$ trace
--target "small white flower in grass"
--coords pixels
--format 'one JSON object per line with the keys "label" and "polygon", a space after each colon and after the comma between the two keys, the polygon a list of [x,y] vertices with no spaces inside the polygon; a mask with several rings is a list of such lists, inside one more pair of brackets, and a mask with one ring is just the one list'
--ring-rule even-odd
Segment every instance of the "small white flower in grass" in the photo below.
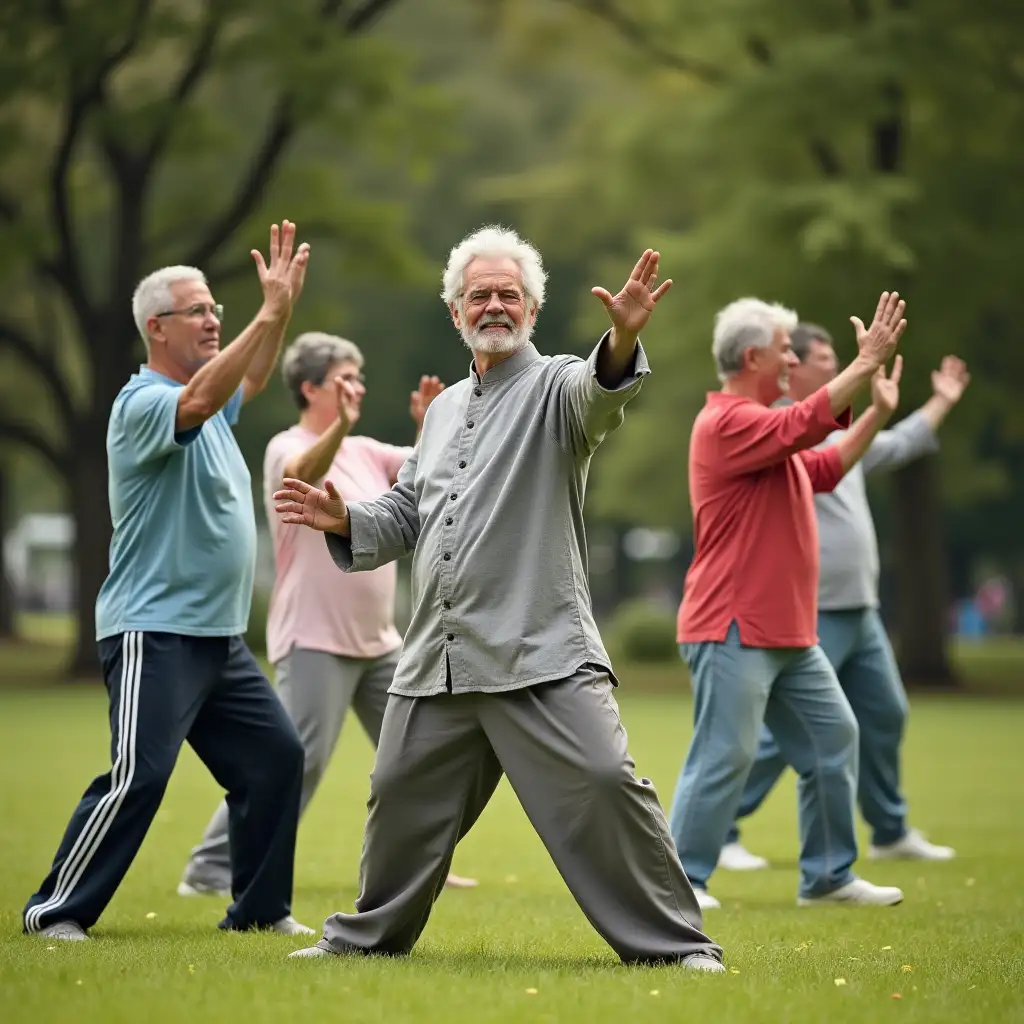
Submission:
{"label": "small white flower in grass", "polygon": [[146,918],[152,920],[150,919],[155,919],[157,916],[156,912],[151,911],[146,914]]}
{"label": "small white flower in grass", "polygon": [[54,951],[58,947],[50,945],[52,946],[48,946],[45,948],[49,951]]}
{"label": "small white flower in grass", "polygon": [[966,879],[965,883],[967,887],[971,887],[975,885],[975,879],[973,877]]}
{"label": "small white flower in grass", "polygon": [[660,991],[656,989],[650,991],[650,995],[653,996],[658,996],[660,995]]}
{"label": "small white flower in grass", "polygon": [[76,986],[81,986],[83,983],[82,979],[80,979],[76,980]]}
{"label": "small white flower in grass", "polygon": [[882,951],[891,951],[893,947],[891,945],[888,945],[881,947]]}
{"label": "small white flower in grass", "polygon": [[739,969],[734,967],[730,967],[729,972],[733,974],[738,974],[740,973]]}
{"label": "small white flower in grass", "polygon": [[538,994],[538,989],[534,988],[528,988],[524,991],[529,995],[534,995]]}
{"label": "small white flower in grass", "polygon": [[846,979],[841,977],[839,977],[834,979],[834,985],[837,987],[842,987],[847,984]]}

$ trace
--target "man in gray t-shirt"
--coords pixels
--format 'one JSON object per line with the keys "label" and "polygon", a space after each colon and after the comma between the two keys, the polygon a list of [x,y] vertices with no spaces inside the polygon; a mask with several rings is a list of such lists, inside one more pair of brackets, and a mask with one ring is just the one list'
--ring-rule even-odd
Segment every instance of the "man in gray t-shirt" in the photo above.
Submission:
{"label": "man in gray t-shirt", "polygon": [[[891,429],[880,432],[864,456],[831,493],[815,495],[820,547],[819,609],[818,624],[820,644],[835,669],[860,727],[859,807],[872,830],[869,857],[951,860],[954,850],[929,843],[919,831],[908,827],[906,802],[900,788],[900,749],[907,712],[907,701],[896,661],[878,610],[879,559],[876,534],[866,494],[865,474],[879,468],[892,469],[938,449],[936,430],[959,399],[970,378],[964,362],[950,355],[932,375],[933,397]],[[836,375],[838,366],[832,340],[825,328],[803,323],[791,335],[793,351],[801,361],[790,373],[790,400],[801,400]],[[757,759],[748,778],[738,816],[747,817],[761,805],[787,765],[767,728],[762,733]],[[734,826],[720,855],[719,866],[731,870],[751,870],[766,867],[768,861],[745,850]],[[842,432],[836,431],[822,445],[833,444]]]}

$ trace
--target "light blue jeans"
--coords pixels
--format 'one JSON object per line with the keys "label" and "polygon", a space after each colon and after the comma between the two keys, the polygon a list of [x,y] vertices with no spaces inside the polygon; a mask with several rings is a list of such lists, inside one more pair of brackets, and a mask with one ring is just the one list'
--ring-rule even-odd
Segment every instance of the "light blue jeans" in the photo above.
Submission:
{"label": "light blue jeans", "polygon": [[678,780],[669,823],[680,858],[693,887],[705,887],[717,863],[721,848],[737,813],[747,777],[756,758],[760,733],[766,721],[787,760],[799,774],[800,896],[825,895],[853,880],[851,866],[857,858],[854,816],[858,747],[858,722],[821,647],[775,650],[741,646],[735,622],[730,628],[725,641],[681,645],[681,654],[691,669],[694,697],[694,734]]}
{"label": "light blue jeans", "polygon": [[[900,786],[900,750],[908,709],[907,698],[887,633],[876,608],[819,612],[818,628],[821,647],[835,671],[859,724],[860,734],[858,801],[862,814],[872,829],[872,843],[886,846],[905,836],[907,808]],[[763,802],[788,764],[767,726],[763,729],[756,760],[747,781],[738,811],[739,819],[752,814]],[[727,841],[737,841],[740,831],[734,826]]]}

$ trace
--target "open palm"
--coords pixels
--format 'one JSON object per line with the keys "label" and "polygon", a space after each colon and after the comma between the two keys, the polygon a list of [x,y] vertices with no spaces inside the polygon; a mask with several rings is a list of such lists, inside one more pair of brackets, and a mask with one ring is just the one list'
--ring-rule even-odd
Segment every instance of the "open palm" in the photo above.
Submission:
{"label": "open palm", "polygon": [[903,360],[901,355],[896,355],[891,373],[887,377],[884,365],[879,367],[872,379],[872,403],[876,410],[885,415],[889,415],[896,409],[899,399],[899,383],[902,373]]}
{"label": "open palm", "polygon": [[648,249],[639,260],[623,288],[614,296],[601,287],[595,287],[591,290],[603,303],[617,333],[628,337],[638,335],[650,318],[656,304],[671,286],[672,280],[667,280],[655,289],[658,276],[659,252]]}
{"label": "open palm", "polygon": [[303,481],[286,477],[280,490],[276,491],[273,496],[276,502],[275,508],[284,523],[306,526],[322,532],[332,532],[347,535],[349,527],[349,515],[344,501],[332,483],[326,480],[324,491]]}

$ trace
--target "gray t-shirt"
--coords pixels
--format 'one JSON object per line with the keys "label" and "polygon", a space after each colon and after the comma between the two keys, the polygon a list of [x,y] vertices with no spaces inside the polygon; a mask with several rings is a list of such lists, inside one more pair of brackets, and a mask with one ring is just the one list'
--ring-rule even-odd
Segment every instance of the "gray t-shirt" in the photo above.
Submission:
{"label": "gray t-shirt", "polygon": [[603,388],[596,379],[596,360],[607,333],[586,361],[574,356],[541,356],[532,343],[479,377],[471,367],[470,376],[443,391],[429,407],[419,442],[390,491],[374,501],[350,503],[351,539],[326,534],[333,560],[345,571],[369,570],[412,552],[412,616],[391,692],[415,697],[441,693],[450,687],[453,692],[506,691],[567,677],[588,662],[612,671],[591,610],[583,513],[584,493],[591,456],[604,437],[622,423],[624,405],[638,392],[650,368],[638,343],[633,371],[614,391]]}
{"label": "gray t-shirt", "polygon": [[[879,468],[891,469],[938,449],[938,440],[922,412],[918,409],[891,429],[880,431],[859,463],[850,470],[831,493],[815,493],[820,551],[819,612],[878,607],[878,593],[879,559],[877,538],[866,492],[865,474]],[[836,430],[820,447],[834,444],[844,433]]]}

